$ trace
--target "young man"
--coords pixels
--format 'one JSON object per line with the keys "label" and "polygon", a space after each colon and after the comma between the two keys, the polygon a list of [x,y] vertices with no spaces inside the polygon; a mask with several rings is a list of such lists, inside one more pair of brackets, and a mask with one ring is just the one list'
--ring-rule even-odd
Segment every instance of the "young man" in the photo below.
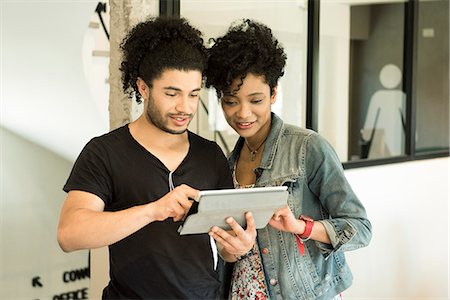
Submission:
{"label": "young man", "polygon": [[188,126],[197,109],[202,81],[202,75],[206,62],[206,52],[200,32],[192,27],[183,19],[156,18],[139,24],[130,31],[122,44],[124,58],[121,67],[124,90],[136,94],[137,98],[144,101],[144,111],[141,117],[135,121],[102,136],[92,139],[84,148],[76,162],[64,189],[68,194],[61,212],[58,230],[58,241],[64,251],[95,248],[108,245],[110,254],[110,282],[103,292],[103,299],[215,299],[219,297],[221,279],[217,254],[214,243],[207,234],[180,236],[177,230],[199,190],[227,188],[233,187],[226,159],[217,144],[206,140],[188,131]]}

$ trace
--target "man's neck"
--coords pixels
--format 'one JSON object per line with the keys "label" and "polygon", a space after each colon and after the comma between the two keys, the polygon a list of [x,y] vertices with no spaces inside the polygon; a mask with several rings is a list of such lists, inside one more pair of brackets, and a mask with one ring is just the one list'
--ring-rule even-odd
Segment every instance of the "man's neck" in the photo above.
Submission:
{"label": "man's neck", "polygon": [[182,148],[188,140],[188,132],[186,131],[180,134],[174,134],[160,129],[150,122],[142,115],[142,116],[135,121],[131,123],[129,127],[132,135],[138,142],[146,147],[152,147],[156,146],[160,148],[176,149],[178,147]]}

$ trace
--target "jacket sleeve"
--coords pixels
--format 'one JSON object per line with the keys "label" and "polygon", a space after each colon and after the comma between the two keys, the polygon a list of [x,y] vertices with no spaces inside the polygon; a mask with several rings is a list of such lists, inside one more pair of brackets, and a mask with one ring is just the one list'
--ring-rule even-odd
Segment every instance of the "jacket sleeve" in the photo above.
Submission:
{"label": "jacket sleeve", "polygon": [[331,240],[331,245],[318,242],[315,243],[327,258],[333,252],[354,250],[368,245],[371,239],[371,224],[367,217],[366,210],[358,198],[353,191],[345,176],[342,165],[334,150],[328,142],[317,133],[312,133],[308,138],[304,165],[308,183],[308,187],[316,196],[324,211],[324,219],[320,221],[324,226]]}

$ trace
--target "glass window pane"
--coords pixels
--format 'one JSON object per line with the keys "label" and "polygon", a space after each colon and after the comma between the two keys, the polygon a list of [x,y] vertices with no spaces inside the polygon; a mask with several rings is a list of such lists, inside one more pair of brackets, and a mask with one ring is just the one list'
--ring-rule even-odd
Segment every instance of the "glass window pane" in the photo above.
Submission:
{"label": "glass window pane", "polygon": [[403,155],[405,151],[405,94],[402,89],[404,26],[404,1],[321,1],[320,13],[319,54],[318,131],[326,137],[336,149],[341,161],[380,158]]}
{"label": "glass window pane", "polygon": [[[306,99],[306,62],[307,40],[307,1],[272,1],[250,0],[244,1],[230,0],[226,1],[220,0],[193,0],[191,1],[181,1],[181,16],[187,18],[191,23],[202,31],[206,41],[224,34],[232,22],[244,18],[248,18],[258,20],[271,28],[274,34],[283,46],[287,56],[287,62],[284,76],[279,81],[277,101],[271,109],[282,117],[285,122],[301,126],[305,126]],[[203,91],[202,96],[204,107],[209,111],[209,115],[204,108],[199,107],[197,114],[197,122],[193,122],[190,129],[207,138],[216,140],[227,153],[233,147],[237,136],[224,119],[214,91]],[[228,150],[222,143],[221,137],[226,141]]]}
{"label": "glass window pane", "polygon": [[417,7],[417,18],[416,55],[414,85],[414,98],[416,102],[416,148],[417,154],[438,150],[445,150],[449,148],[449,29],[449,0],[438,0],[436,1],[419,1]]}

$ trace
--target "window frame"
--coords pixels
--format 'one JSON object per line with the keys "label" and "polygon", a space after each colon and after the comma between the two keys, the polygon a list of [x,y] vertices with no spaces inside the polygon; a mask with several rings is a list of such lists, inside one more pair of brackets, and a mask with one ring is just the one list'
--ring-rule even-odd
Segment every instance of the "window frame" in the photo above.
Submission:
{"label": "window frame", "polygon": [[[416,124],[416,100],[413,94],[414,68],[414,60],[417,48],[415,38],[418,31],[417,25],[418,16],[416,8],[417,4],[415,0],[407,0],[404,5],[405,14],[404,27],[403,68],[403,90],[406,95],[406,119],[405,154],[401,156],[397,156],[378,159],[367,159],[342,162],[344,169],[348,169],[389,164],[418,160],[446,157],[450,156],[450,149],[417,153],[415,144]],[[320,49],[319,40],[320,0],[308,0],[308,19],[307,70],[306,123],[306,127],[313,130],[318,131],[318,93],[319,53]]]}

